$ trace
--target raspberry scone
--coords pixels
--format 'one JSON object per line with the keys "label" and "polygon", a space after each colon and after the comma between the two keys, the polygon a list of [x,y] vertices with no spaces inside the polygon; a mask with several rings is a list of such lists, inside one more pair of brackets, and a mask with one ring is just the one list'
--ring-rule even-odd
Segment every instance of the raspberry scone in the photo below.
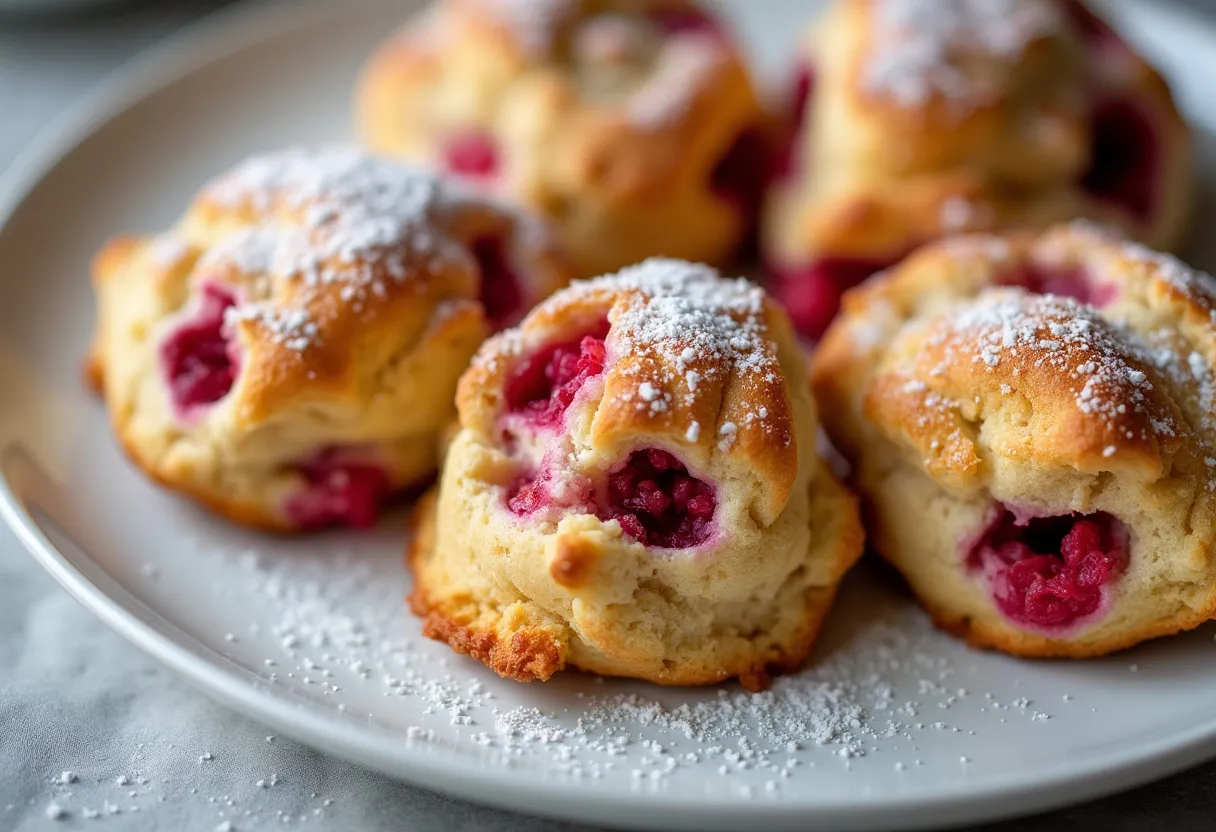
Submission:
{"label": "raspberry scone", "polygon": [[114,429],[129,456],[150,476],[241,523],[281,530],[308,529],[335,524],[367,526],[388,499],[435,473],[438,436],[453,417],[455,384],[482,340],[568,280],[568,267],[538,221],[492,204],[460,186],[344,147],[292,150],[251,159],[205,187],[173,229],[156,236],[116,238],[104,247],[93,263],[98,325],[89,365],[91,380],[104,397]]}
{"label": "raspberry scone", "polygon": [[582,277],[598,275],[658,254],[719,263],[731,257],[748,237],[759,209],[767,157],[762,111],[741,57],[720,23],[687,0],[439,0],[380,48],[366,67],[357,94],[357,116],[363,140],[375,150],[451,171],[496,194],[519,201],[553,220]]}
{"label": "raspberry scone", "polygon": [[1177,261],[1082,222],[1034,234],[962,237],[930,245],[893,271],[845,295],[844,310],[822,341],[811,372],[830,436],[854,466],[854,481],[867,508],[874,545],[902,574],[939,624],[978,645],[1024,656],[1090,657],[1198,626],[1216,614],[1216,284]]}
{"label": "raspberry scone", "polygon": [[409,557],[415,579],[412,609],[424,619],[424,632],[517,681],[544,680],[565,667],[674,685],[715,683],[735,676],[751,689],[764,686],[769,672],[795,668],[805,659],[845,572],[862,551],[862,537],[855,500],[833,477],[816,452],[817,417],[799,350],[785,314],[747,281],[722,279],[711,268],[674,260],[651,260],[611,276],[574,284],[535,309],[520,326],[486,342],[458,387],[460,429],[447,454],[437,491],[418,508],[418,532]]}
{"label": "raspberry scone", "polygon": [[1107,24],[1078,0],[838,0],[804,42],[796,74],[790,144],[762,218],[762,252],[775,275],[774,294],[787,305],[800,332],[813,337],[820,334],[838,308],[840,292],[899,260],[921,245],[948,234],[1034,228],[1082,217],[1121,227],[1125,234],[1155,248],[1174,249],[1187,231],[1193,196],[1191,139],[1163,78]]}

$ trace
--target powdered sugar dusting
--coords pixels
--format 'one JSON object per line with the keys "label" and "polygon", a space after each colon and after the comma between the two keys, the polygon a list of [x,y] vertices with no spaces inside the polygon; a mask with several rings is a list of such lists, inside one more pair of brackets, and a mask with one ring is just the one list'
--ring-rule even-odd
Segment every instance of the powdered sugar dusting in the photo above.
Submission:
{"label": "powdered sugar dusting", "polygon": [[[708,381],[731,377],[775,383],[782,381],[774,343],[768,337],[763,290],[743,278],[725,279],[712,267],[672,259],[654,258],[611,275],[574,283],[542,303],[536,312],[543,317],[553,316],[568,305],[581,305],[605,294],[614,298],[609,343],[615,356],[653,357],[645,378],[619,397],[641,410],[662,413],[677,403],[692,407]],[[503,357],[522,355],[528,347],[521,330],[508,330],[487,343],[473,362],[492,370]],[[768,431],[770,413],[764,406],[746,406],[741,425]],[[703,426],[689,427],[685,436],[700,437]]]}
{"label": "powdered sugar dusting", "polygon": [[567,780],[604,780],[653,786],[702,783],[707,776],[739,798],[799,789],[830,769],[846,770],[873,757],[916,770],[921,742],[946,734],[956,738],[959,752],[979,761],[993,745],[974,735],[961,711],[998,712],[1018,730],[1031,730],[1050,715],[1015,691],[972,695],[974,664],[966,649],[937,633],[922,612],[878,589],[864,599],[866,609],[839,644],[830,635],[821,654],[807,670],[778,678],[769,690],[755,695],[736,686],[673,691],[638,683],[571,675],[539,689],[499,680],[481,666],[423,638],[399,600],[406,590],[393,559],[381,556],[382,543],[356,551],[338,547],[301,560],[297,552],[271,556],[255,550],[224,549],[186,541],[189,557],[221,563],[227,578],[218,590],[225,603],[242,603],[259,610],[261,623],[236,642],[244,651],[259,642],[266,661],[251,664],[270,685],[285,684],[321,702],[339,700],[348,719],[402,735],[404,742],[445,754],[454,741],[497,765],[538,767]]}
{"label": "powdered sugar dusting", "polygon": [[1129,412],[1146,416],[1157,436],[1175,436],[1180,429],[1170,413],[1154,403],[1150,395],[1155,387],[1142,368],[1153,366],[1149,355],[1135,346],[1135,339],[1128,333],[1119,332],[1093,308],[1055,295],[1031,296],[1017,290],[996,290],[957,308],[932,341],[946,346],[947,361],[969,360],[993,372],[1007,361],[1032,362],[1034,367],[1051,367],[1071,385],[1077,409],[1104,422],[1112,433],[1125,423]]}
{"label": "powdered sugar dusting", "polygon": [[627,103],[627,112],[631,123],[644,128],[660,128],[671,124],[684,116],[698,92],[704,89],[714,70],[726,59],[720,39],[709,35],[686,35],[672,40],[660,51],[652,74],[647,83],[635,91]]}
{"label": "powdered sugar dusting", "polygon": [[251,158],[207,188],[206,198],[234,210],[246,205],[265,213],[278,207],[296,215],[297,223],[283,229],[266,224],[240,242],[242,256],[263,267],[270,265],[311,285],[357,280],[372,281],[381,270],[397,281],[406,279],[406,253],[431,251],[438,246],[436,227],[454,194],[434,174],[383,160],[348,146],[298,148]]}
{"label": "powdered sugar dusting", "polygon": [[608,291],[634,293],[612,323],[619,351],[623,354],[654,354],[677,372],[683,372],[690,356],[709,357],[726,365],[729,372],[739,375],[777,372],[775,348],[766,336],[763,291],[744,279],[724,279],[711,267],[675,260],[655,258],[614,275],[576,284],[568,292],[575,294]]}
{"label": "powdered sugar dusting", "polygon": [[533,56],[545,56],[551,51],[560,27],[571,18],[576,9],[576,4],[571,0],[482,0],[478,5],[499,22],[505,25],[522,48]]}
{"label": "powdered sugar dusting", "polygon": [[973,106],[991,99],[998,91],[993,87],[991,74],[970,71],[965,59],[974,56],[1008,62],[1016,61],[1030,44],[1061,29],[1064,22],[1058,3],[1053,0],[878,0],[870,5],[873,39],[862,81],[871,92],[891,98],[900,106],[915,107],[940,96],[957,106]]}
{"label": "powdered sugar dusting", "polygon": [[[250,279],[230,320],[260,322],[273,340],[299,352],[309,347],[318,336],[318,327],[308,311],[308,304],[327,287],[338,286],[338,299],[359,311],[367,301],[385,297],[391,284],[401,285],[435,270],[440,259],[467,257],[467,252],[446,234],[447,216],[469,195],[457,185],[443,182],[431,173],[379,159],[351,146],[331,146],[316,148],[298,148],[251,158],[208,186],[203,199],[222,210],[280,214],[289,219],[268,220],[236,229],[212,244],[197,266],[202,271],[237,269]],[[290,306],[279,300],[269,301],[271,274],[296,284]]]}

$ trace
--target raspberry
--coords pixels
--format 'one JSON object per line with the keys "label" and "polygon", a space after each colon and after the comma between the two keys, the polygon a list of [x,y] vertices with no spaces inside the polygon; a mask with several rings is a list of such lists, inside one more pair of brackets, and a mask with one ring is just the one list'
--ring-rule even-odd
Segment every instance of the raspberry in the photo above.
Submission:
{"label": "raspberry", "polygon": [[175,411],[180,415],[188,416],[226,396],[235,382],[238,367],[234,347],[224,325],[225,311],[235,305],[236,297],[226,288],[211,283],[202,287],[199,307],[193,317],[179,325],[160,345],[160,359]]}
{"label": "raspberry", "polygon": [[392,485],[386,472],[378,465],[341,459],[337,449],[328,449],[312,460],[296,467],[307,483],[306,487],[291,498],[286,505],[286,513],[298,527],[309,529],[338,525],[356,528],[366,528],[372,526],[379,516],[381,509],[393,495]]}
{"label": "raspberry", "polygon": [[1079,302],[1101,308],[1117,298],[1117,287],[1109,283],[1097,283],[1084,268],[1048,268],[1036,265],[1026,265],[1001,278],[1001,285],[1018,286],[1036,294],[1049,294],[1071,298]]}
{"label": "raspberry", "polygon": [[813,262],[803,269],[775,270],[770,285],[771,292],[786,308],[796,329],[805,337],[814,340],[822,335],[839,310],[843,293],[896,262],[842,258],[824,258]]}
{"label": "raspberry", "polygon": [[608,477],[608,507],[599,511],[601,519],[617,519],[626,535],[646,544],[661,548],[681,549],[698,546],[709,538],[716,504],[714,489],[706,483],[688,474],[686,467],[670,453],[655,448],[633,452],[625,463]]}
{"label": "raspberry", "polygon": [[487,179],[495,175],[499,168],[499,155],[497,142],[490,133],[480,130],[467,130],[453,134],[448,138],[444,150],[444,161],[447,168],[454,173],[469,179]]}
{"label": "raspberry", "polygon": [[552,346],[524,360],[515,370],[507,381],[505,391],[507,406],[510,412],[525,414],[537,428],[552,428],[559,425],[566,411],[583,385],[603,372],[606,360],[606,348],[604,340],[608,324],[604,322],[596,335],[587,335],[577,341]]}
{"label": "raspberry", "polygon": [[1116,579],[1125,570],[1128,558],[1126,530],[1118,520],[1107,514],[1022,518],[1002,507],[1000,515],[987,529],[968,554],[967,562],[971,568],[987,568],[992,573],[992,589],[997,606],[1014,621],[1042,628],[1066,627],[1098,611],[1102,602],[1102,587]]}
{"label": "raspberry", "polygon": [[470,246],[480,268],[480,299],[490,323],[496,330],[515,323],[524,311],[524,291],[518,275],[510,264],[503,238],[494,236],[477,240]]}
{"label": "raspberry", "polygon": [[1093,130],[1093,144],[1090,166],[1081,181],[1081,186],[1096,199],[1120,208],[1139,222],[1149,222],[1156,208],[1156,192],[1160,152],[1157,132],[1147,113],[1131,100],[1113,99],[1100,105],[1094,113]]}

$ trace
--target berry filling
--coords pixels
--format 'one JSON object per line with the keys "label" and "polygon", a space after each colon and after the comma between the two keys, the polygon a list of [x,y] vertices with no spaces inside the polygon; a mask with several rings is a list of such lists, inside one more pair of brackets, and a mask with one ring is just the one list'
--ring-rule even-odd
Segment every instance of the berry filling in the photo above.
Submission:
{"label": "berry filling", "polygon": [[176,329],[167,335],[160,346],[160,359],[174,409],[179,416],[189,417],[226,396],[234,384],[238,370],[238,356],[225,325],[225,311],[236,304],[236,297],[229,289],[215,284],[207,284],[202,287],[197,308],[193,316],[179,324]]}
{"label": "berry filling", "polygon": [[551,346],[524,360],[511,374],[506,383],[505,394],[507,407],[510,412],[523,415],[538,428],[557,427],[578,392],[587,381],[601,374],[604,370],[606,359],[605,339],[609,325],[604,321],[594,334],[587,335],[578,340]]}
{"label": "berry filling", "polygon": [[471,129],[455,133],[448,137],[444,150],[444,164],[452,172],[469,179],[488,179],[497,173],[499,166],[499,157],[497,141],[488,131]]}
{"label": "berry filling", "polygon": [[1060,268],[1048,268],[1029,264],[1002,280],[1002,285],[1016,286],[1021,287],[1034,294],[1050,294],[1074,299],[1081,303],[1100,308],[1112,302],[1118,294],[1117,286],[1109,283],[1097,283],[1087,271],[1080,267]]}
{"label": "berry filling", "polygon": [[710,187],[715,194],[737,207],[745,217],[753,217],[759,207],[771,169],[772,157],[770,146],[761,130],[752,126],[742,131],[715,165],[710,177]]}
{"label": "berry filling", "polygon": [[824,258],[815,261],[803,269],[787,270],[773,269],[773,278],[770,284],[771,293],[784,305],[796,329],[805,337],[816,340],[823,334],[839,310],[844,292],[897,262],[899,258],[888,260],[870,260],[847,258]]}
{"label": "berry filling", "polygon": [[493,236],[476,240],[471,247],[481,271],[480,299],[488,319],[496,331],[513,323],[519,318],[524,310],[524,291],[520,280],[509,260],[505,242],[501,237]]}
{"label": "berry filling", "polygon": [[552,501],[548,492],[545,481],[540,477],[524,477],[517,480],[508,492],[507,503],[511,511],[517,515],[524,516],[532,514],[551,505]]}
{"label": "berry filling", "polygon": [[380,466],[365,461],[361,462],[342,457],[337,449],[329,449],[307,462],[298,465],[296,469],[306,481],[306,486],[290,498],[285,507],[286,515],[301,529],[314,529],[337,525],[359,528],[368,528],[376,522],[382,508],[393,495],[393,489],[387,474]]}
{"label": "berry filling", "polygon": [[1082,178],[1081,186],[1095,198],[1118,207],[1138,221],[1147,222],[1154,213],[1156,198],[1155,188],[1159,163],[1159,149],[1157,133],[1147,114],[1129,99],[1111,99],[1100,105],[1094,114],[1092,155],[1089,169]]}
{"label": "berry filling", "polygon": [[590,511],[591,497],[591,483],[587,478],[556,466],[548,458],[542,463],[542,473],[518,478],[507,492],[507,506],[517,516],[528,516],[548,508],[575,509],[584,512]]}
{"label": "berry filling", "polygon": [[789,120],[785,142],[774,166],[774,177],[779,180],[789,179],[798,173],[797,164],[798,141],[803,129],[815,83],[815,72],[811,64],[803,64],[798,67],[795,73],[789,110]]}
{"label": "berry filling", "polygon": [[664,35],[671,36],[693,33],[715,37],[721,37],[722,31],[718,23],[702,10],[692,5],[674,5],[669,7],[655,9],[648,16]]}
{"label": "berry filling", "polygon": [[967,565],[989,572],[994,602],[1004,614],[1017,623],[1042,629],[1066,628],[1099,611],[1103,600],[1103,588],[1118,578],[1128,564],[1128,537],[1123,524],[1109,514],[1028,517],[1002,506],[999,517],[991,523],[967,554]]}
{"label": "berry filling", "polygon": [[1081,0],[1062,0],[1066,13],[1085,41],[1092,48],[1107,55],[1124,54],[1129,51],[1128,46],[1108,23],[1090,10]]}
{"label": "berry filling", "polygon": [[646,545],[660,548],[681,549],[698,546],[709,538],[716,502],[714,489],[708,484],[690,475],[686,467],[672,455],[662,450],[648,449],[634,452],[622,466],[609,474],[607,490],[608,507],[599,511],[601,519],[614,519],[619,522],[625,534]]}

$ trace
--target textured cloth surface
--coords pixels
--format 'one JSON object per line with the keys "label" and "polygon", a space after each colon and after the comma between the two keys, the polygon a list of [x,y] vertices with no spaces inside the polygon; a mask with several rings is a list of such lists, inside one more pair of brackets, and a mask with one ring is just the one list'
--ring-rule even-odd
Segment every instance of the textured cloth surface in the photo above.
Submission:
{"label": "textured cloth surface", "polygon": [[[589,832],[589,827],[526,818],[443,798],[305,748],[211,702],[100,624],[44,575],[7,530],[0,529],[0,832],[81,829],[122,832],[296,829],[307,830],[547,832]],[[97,78],[136,51],[221,2],[145,3],[72,21],[0,19],[0,171],[40,127]],[[1027,828],[1049,832],[1101,828],[1109,832],[1162,829],[1178,832],[1211,831],[1216,813],[1216,764],[1132,792],[1043,817],[984,828],[988,832]]]}

